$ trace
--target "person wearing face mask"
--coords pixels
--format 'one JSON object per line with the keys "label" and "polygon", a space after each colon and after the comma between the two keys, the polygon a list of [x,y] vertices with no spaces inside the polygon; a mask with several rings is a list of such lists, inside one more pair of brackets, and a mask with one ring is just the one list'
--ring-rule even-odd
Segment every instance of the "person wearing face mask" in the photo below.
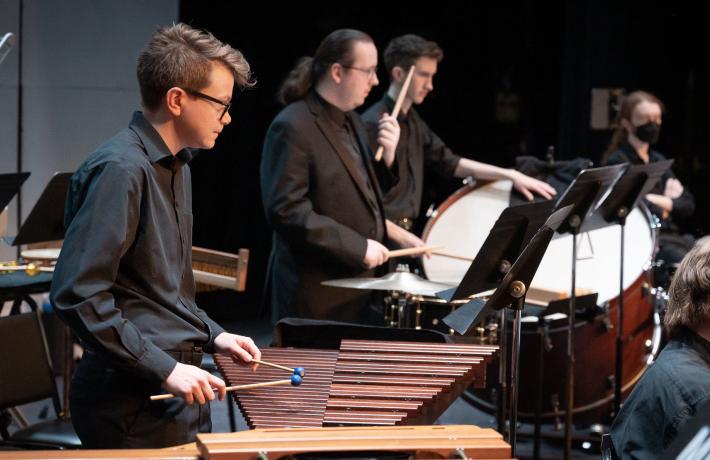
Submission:
{"label": "person wearing face mask", "polygon": [[[651,147],[659,140],[662,121],[663,104],[655,95],[644,91],[634,91],[624,98],[617,120],[617,126],[609,146],[602,158],[602,164],[612,165],[621,163],[646,164],[666,160],[665,156]],[[693,238],[689,235],[681,235],[673,219],[687,218],[693,214],[695,207],[694,197],[669,168],[664,174],[653,190],[644,197],[650,209],[660,220],[661,228],[657,258],[672,266],[676,265],[693,245]],[[662,285],[669,280],[657,279]]]}

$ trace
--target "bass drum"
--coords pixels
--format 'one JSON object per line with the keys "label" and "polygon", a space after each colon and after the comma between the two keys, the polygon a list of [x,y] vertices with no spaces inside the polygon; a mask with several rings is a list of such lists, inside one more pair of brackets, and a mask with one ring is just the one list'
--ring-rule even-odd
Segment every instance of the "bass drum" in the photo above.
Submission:
{"label": "bass drum", "polygon": [[[609,413],[613,400],[615,365],[615,349],[619,276],[620,226],[609,227],[578,235],[577,289],[598,293],[598,303],[602,308],[596,316],[577,319],[575,326],[575,421],[592,423],[601,420]],[[650,268],[655,249],[656,222],[645,208],[637,207],[628,215],[625,234],[624,287],[624,346],[623,392],[628,393],[658,352],[661,334],[660,321],[647,288],[651,285]],[[497,181],[462,187],[445,201],[427,223],[422,237],[429,246],[444,246],[443,252],[471,258],[475,257],[500,214],[510,203],[511,182]],[[545,419],[564,415],[567,318],[548,321],[546,328],[538,327],[536,318],[531,317],[522,322],[519,413],[522,418],[532,419],[535,405],[540,362],[542,362],[542,412]],[[530,287],[555,292],[569,293],[571,281],[572,236],[566,235],[552,240]],[[471,262],[434,255],[422,260],[424,271],[431,281],[458,285]],[[493,411],[490,395],[482,391],[476,393],[476,403],[485,409]],[[488,370],[490,376],[499,375],[495,361]],[[547,346],[540,357],[541,339]]]}

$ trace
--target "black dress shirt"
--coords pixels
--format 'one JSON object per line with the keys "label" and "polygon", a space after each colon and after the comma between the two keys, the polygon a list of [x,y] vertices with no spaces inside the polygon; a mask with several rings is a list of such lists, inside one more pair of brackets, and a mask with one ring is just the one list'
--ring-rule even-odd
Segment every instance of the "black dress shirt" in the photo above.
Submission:
{"label": "black dress shirt", "polygon": [[158,133],[140,112],[135,112],[130,126],[96,149],[73,175],[65,211],[66,236],[53,278],[51,301],[57,313],[75,332],[87,348],[120,367],[130,369],[151,380],[164,381],[176,365],[176,360],[165,351],[184,349],[185,345],[202,346],[211,351],[214,339],[224,330],[195,305],[195,286],[191,268],[192,234],[191,184],[188,162],[191,158],[190,151],[184,150],[173,156]]}
{"label": "black dress shirt", "polygon": [[[383,202],[386,218],[396,221],[404,218],[411,219],[418,217],[420,211],[425,173],[433,172],[446,179],[453,178],[455,170],[461,158],[453,153],[437,135],[433,132],[416,111],[413,106],[407,113],[400,112],[398,119],[400,127],[400,137],[395,154],[395,161],[392,167],[393,176],[392,185],[383,187]],[[373,151],[377,150],[377,141],[378,123],[383,113],[392,113],[395,102],[386,95],[362,114],[362,118],[368,129],[368,133]]]}
{"label": "black dress shirt", "polygon": [[610,431],[616,452],[623,459],[651,459],[659,457],[675,437],[684,424],[690,420],[701,406],[710,400],[710,343],[687,329],[668,343],[655,362],[645,373],[623,405],[621,410],[615,419]]}
{"label": "black dress shirt", "polygon": [[[384,236],[384,221],[380,214],[376,195],[369,175],[366,168],[364,155],[369,154],[363,152],[367,147],[361,146],[356,134],[356,130],[352,119],[353,113],[350,112],[346,113],[329,103],[316,92],[314,92],[315,96],[324,109],[324,113],[328,119],[332,122],[339,137],[339,141],[347,150],[356,166],[360,178],[365,185],[365,190],[367,198],[376,216],[375,220],[377,226],[375,239],[381,241]],[[381,172],[378,173],[378,166],[382,168],[381,163],[378,165],[373,165],[378,176],[381,176]],[[380,180],[380,187],[384,188],[384,181]]]}

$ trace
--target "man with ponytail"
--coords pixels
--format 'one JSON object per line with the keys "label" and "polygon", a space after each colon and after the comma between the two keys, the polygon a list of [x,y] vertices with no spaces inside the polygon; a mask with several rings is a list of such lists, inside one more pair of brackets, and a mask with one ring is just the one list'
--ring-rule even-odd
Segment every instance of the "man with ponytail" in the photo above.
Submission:
{"label": "man with ponytail", "polygon": [[[377,85],[377,51],[371,38],[365,33],[348,28],[331,32],[320,44],[313,57],[302,58],[287,77],[278,94],[278,99],[286,106],[275,118],[268,130],[263,149],[261,168],[261,189],[267,220],[275,231],[267,278],[267,291],[274,321],[286,316],[366,322],[377,322],[372,312],[370,295],[358,291],[322,286],[322,281],[338,278],[375,275],[375,269],[387,260],[387,230],[381,198],[380,182],[387,173],[386,168],[373,164],[365,130],[355,109],[363,104],[372,87]],[[385,161],[392,160],[399,135],[399,126],[393,117],[385,115],[380,123],[379,138],[385,149]]]}

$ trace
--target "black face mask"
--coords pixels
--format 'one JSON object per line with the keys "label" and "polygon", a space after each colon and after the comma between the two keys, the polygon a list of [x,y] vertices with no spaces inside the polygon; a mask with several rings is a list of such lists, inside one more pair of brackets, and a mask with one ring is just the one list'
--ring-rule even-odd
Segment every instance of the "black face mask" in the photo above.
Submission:
{"label": "black face mask", "polygon": [[660,132],[660,124],[653,122],[648,122],[635,128],[635,136],[641,141],[646,143],[653,144],[657,142],[659,138]]}

